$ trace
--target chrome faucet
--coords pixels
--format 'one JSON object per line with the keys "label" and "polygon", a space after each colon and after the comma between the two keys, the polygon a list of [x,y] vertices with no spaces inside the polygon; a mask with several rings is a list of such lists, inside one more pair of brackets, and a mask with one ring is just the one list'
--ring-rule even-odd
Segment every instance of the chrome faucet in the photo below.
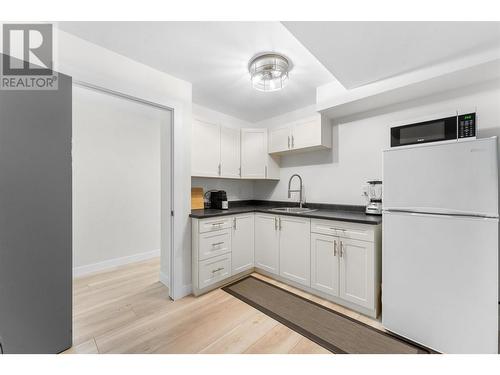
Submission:
{"label": "chrome faucet", "polygon": [[[303,202],[302,198],[303,194],[303,187],[302,180],[301,176],[297,174],[293,174],[290,178],[289,180],[288,189],[288,198],[291,198],[291,193],[294,192],[298,192],[300,193],[299,200],[299,207],[302,208]],[[291,190],[291,183],[294,177],[298,177],[299,178],[300,188],[299,190]]]}

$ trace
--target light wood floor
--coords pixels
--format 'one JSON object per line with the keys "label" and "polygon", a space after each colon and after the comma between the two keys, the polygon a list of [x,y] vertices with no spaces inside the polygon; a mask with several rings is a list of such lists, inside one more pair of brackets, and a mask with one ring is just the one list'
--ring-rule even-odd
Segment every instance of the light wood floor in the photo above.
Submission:
{"label": "light wood floor", "polygon": [[[174,302],[169,299],[168,290],[159,280],[159,258],[126,266],[109,271],[80,278],[74,280],[73,303],[73,347],[64,353],[267,353],[329,353],[325,349],[241,301],[219,289],[199,297],[189,296]],[[340,306],[260,275],[254,275],[378,328],[383,329],[379,322],[348,310]]]}

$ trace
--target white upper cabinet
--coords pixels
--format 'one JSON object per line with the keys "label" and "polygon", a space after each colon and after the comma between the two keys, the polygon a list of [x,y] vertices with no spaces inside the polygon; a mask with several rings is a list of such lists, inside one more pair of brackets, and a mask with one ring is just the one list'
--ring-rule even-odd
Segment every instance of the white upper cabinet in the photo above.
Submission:
{"label": "white upper cabinet", "polygon": [[330,120],[321,114],[317,114],[313,116],[292,122],[283,127],[278,129],[270,130],[268,149],[269,154],[277,154],[289,152],[310,151],[332,147],[332,126]]}
{"label": "white upper cabinet", "polygon": [[236,129],[227,127],[201,120],[196,119],[193,121],[192,134],[192,176],[205,177],[240,178],[240,129]]}
{"label": "white upper cabinet", "polygon": [[192,176],[209,177],[219,177],[220,153],[220,126],[217,124],[207,122],[195,119],[192,126],[192,168],[191,172]]}
{"label": "white upper cabinet", "polygon": [[241,178],[250,179],[279,179],[279,170],[278,157],[268,155],[268,134],[266,128],[252,129],[240,129],[227,127],[201,120],[195,119],[192,126],[192,166],[191,175],[197,177]]}
{"label": "white upper cabinet", "polygon": [[241,129],[241,173],[243,178],[266,178],[266,158],[265,147],[267,138],[266,129]]}
{"label": "white upper cabinet", "polygon": [[277,153],[287,151],[291,148],[291,128],[286,127],[284,128],[274,129],[269,131],[269,146],[268,153]]}
{"label": "white upper cabinet", "polygon": [[327,148],[331,147],[331,129],[329,133],[330,138],[323,137],[324,123],[331,127],[329,120],[322,121],[321,115],[310,119],[306,119],[293,125],[292,130],[291,146],[293,150],[304,149],[315,147],[322,147]]}
{"label": "white upper cabinet", "polygon": [[220,142],[221,146],[220,155],[220,171],[221,169],[220,177],[227,178],[240,178],[240,129],[236,129],[224,127],[220,127]]}
{"label": "white upper cabinet", "polygon": [[279,179],[279,166],[276,160],[268,154],[267,149],[268,140],[267,133],[267,129],[260,128],[254,129],[244,128],[246,129],[241,129],[241,177],[248,179]]}

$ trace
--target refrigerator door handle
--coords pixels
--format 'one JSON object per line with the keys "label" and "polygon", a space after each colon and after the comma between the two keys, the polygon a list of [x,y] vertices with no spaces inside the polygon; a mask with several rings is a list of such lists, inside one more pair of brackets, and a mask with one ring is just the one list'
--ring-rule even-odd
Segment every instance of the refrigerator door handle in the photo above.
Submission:
{"label": "refrigerator door handle", "polygon": [[432,215],[437,215],[453,217],[462,216],[468,217],[491,218],[499,218],[498,214],[494,215],[490,213],[473,212],[469,212],[458,210],[443,209],[439,208],[423,207],[384,207],[382,212],[407,213],[411,214]]}

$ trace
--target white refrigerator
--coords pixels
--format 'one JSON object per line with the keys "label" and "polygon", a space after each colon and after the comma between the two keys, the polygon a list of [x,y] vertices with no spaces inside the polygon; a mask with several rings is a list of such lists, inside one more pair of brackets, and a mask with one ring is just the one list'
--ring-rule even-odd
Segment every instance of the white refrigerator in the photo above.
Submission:
{"label": "white refrigerator", "polygon": [[392,148],[384,151],[383,251],[382,264],[382,322],[384,327],[390,331],[443,353],[498,353],[499,286],[498,275],[498,170],[497,137],[492,138],[450,141]]}

